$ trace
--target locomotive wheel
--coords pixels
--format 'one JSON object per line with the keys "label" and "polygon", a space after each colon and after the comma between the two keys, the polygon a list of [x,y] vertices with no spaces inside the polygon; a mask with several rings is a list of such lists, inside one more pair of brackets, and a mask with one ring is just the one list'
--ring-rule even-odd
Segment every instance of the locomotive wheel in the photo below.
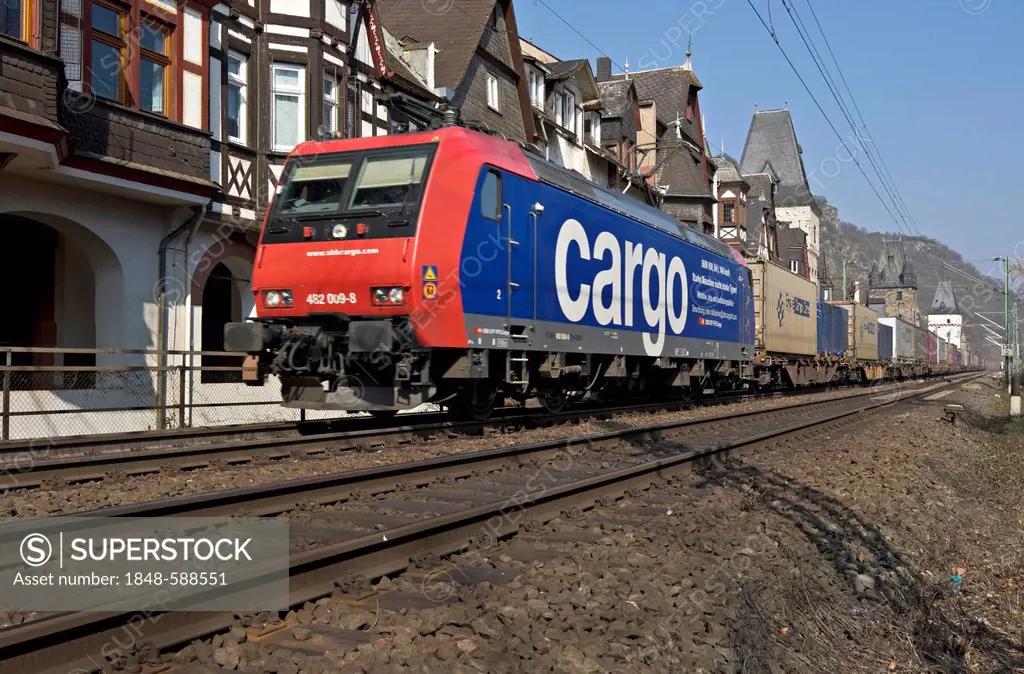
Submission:
{"label": "locomotive wheel", "polygon": [[542,391],[538,392],[538,399],[542,406],[550,413],[560,413],[568,406],[570,398],[566,392],[562,390],[552,390],[550,391]]}
{"label": "locomotive wheel", "polygon": [[497,389],[492,383],[476,381],[458,397],[452,409],[459,418],[472,421],[484,421],[490,418],[493,412],[497,395]]}

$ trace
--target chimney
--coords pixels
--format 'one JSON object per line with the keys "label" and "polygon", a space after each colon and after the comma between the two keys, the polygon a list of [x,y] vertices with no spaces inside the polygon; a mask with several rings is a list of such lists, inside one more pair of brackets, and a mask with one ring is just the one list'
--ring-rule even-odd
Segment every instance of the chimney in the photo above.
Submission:
{"label": "chimney", "polygon": [[612,72],[612,63],[610,58],[606,56],[601,56],[597,58],[597,65],[596,82],[605,82],[611,80]]}

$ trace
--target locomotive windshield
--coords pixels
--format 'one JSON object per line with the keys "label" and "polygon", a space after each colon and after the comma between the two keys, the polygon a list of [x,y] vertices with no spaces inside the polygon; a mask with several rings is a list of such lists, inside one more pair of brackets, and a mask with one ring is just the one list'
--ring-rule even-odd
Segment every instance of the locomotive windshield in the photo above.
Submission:
{"label": "locomotive windshield", "polygon": [[356,222],[367,227],[359,236],[363,239],[412,236],[435,147],[434,144],[306,157],[292,157],[281,180],[263,238],[264,244],[345,239],[357,231]]}
{"label": "locomotive windshield", "polygon": [[280,197],[281,203],[278,213],[282,215],[297,215],[318,213],[337,212],[340,208],[341,199],[348,181],[352,166],[352,161],[342,161],[310,166],[298,166],[289,177],[289,181]]}

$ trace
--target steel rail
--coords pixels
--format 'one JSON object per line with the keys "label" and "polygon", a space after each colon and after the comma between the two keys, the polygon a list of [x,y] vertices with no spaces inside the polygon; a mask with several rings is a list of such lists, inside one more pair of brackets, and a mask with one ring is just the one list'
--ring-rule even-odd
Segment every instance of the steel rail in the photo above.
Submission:
{"label": "steel rail", "polygon": [[[26,439],[0,442],[0,459],[9,463],[39,460],[53,456],[106,453],[119,451],[202,445],[238,441],[248,441],[279,438],[308,437],[317,434],[373,428],[385,428],[396,423],[407,425],[452,422],[446,412],[411,412],[386,420],[363,416],[344,417],[332,419],[212,426],[167,430]],[[728,394],[701,401],[696,404],[714,404],[744,399],[807,395],[812,395],[823,391],[855,388],[858,384],[850,384],[755,393]],[[495,411],[497,416],[522,413],[524,408],[504,408]],[[575,407],[571,411],[581,411],[594,408],[588,405]]]}
{"label": "steel rail", "polygon": [[[127,633],[135,644],[146,642],[163,651],[229,628],[235,616],[229,613],[201,613],[184,611],[149,615],[127,612],[61,614],[0,631],[0,661],[16,670],[48,674],[85,674],[99,670],[104,662],[102,654],[123,643]],[[339,580],[357,572],[369,579],[405,570],[413,560],[429,553],[439,556],[458,552],[482,532],[502,538],[517,533],[520,521],[509,516],[509,499],[500,499],[375,533],[297,553],[290,558],[290,602],[292,607],[333,592]],[[514,511],[528,514],[531,521],[547,522],[569,509],[587,509],[603,499],[618,497],[627,489],[644,489],[692,469],[693,463],[766,443],[776,443],[865,418],[863,414],[935,392],[965,380],[959,378],[877,399],[858,401],[871,393],[822,402],[807,402],[785,408],[718,416],[715,421],[760,416],[789,409],[801,417],[777,430],[756,432],[740,438],[614,470],[527,493],[515,502]],[[395,477],[415,478],[415,470],[451,468],[468,459],[478,468],[483,461],[538,458],[575,447],[604,446],[618,442],[656,441],[672,432],[711,422],[707,419],[664,423],[617,430],[599,434],[384,467],[391,474],[383,478],[370,471],[357,471],[307,480],[291,481],[280,486],[308,498],[333,481],[335,487],[359,484],[364,488],[384,479],[396,484]],[[139,505],[154,515],[178,513],[198,514],[194,507],[218,501],[221,507],[242,505],[254,492],[247,488]],[[138,505],[89,513],[95,515],[140,515]],[[812,405],[824,406],[828,413],[808,418],[807,408]],[[336,492],[327,503],[342,495]],[[265,497],[273,501],[279,494]]]}
{"label": "steel rail", "polygon": [[[229,442],[221,441],[198,445],[178,445],[149,447],[142,449],[50,457],[31,454],[0,462],[0,488],[10,490],[40,488],[44,486],[93,482],[112,477],[128,478],[164,472],[171,468],[182,470],[206,469],[220,464],[239,465],[250,464],[260,459],[271,460],[318,457],[330,452],[376,447],[386,444],[406,443],[444,433],[478,434],[489,428],[515,426],[545,426],[589,419],[605,419],[624,414],[649,413],[687,409],[693,405],[685,400],[610,407],[580,407],[557,413],[550,413],[535,409],[512,408],[487,421],[450,421],[445,414],[429,413],[410,415],[416,423],[378,427],[370,421],[370,428],[309,434],[299,433],[293,425],[291,435],[279,434],[290,429],[282,426],[268,433],[266,437],[248,437]],[[727,396],[711,400],[709,404],[738,402],[751,396]],[[783,395],[776,393],[760,396],[764,398]]]}

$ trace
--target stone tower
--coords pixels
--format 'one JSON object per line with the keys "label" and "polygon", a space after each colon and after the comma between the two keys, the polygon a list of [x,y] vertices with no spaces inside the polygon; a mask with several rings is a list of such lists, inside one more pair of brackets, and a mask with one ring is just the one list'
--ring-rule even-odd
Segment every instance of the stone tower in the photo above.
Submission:
{"label": "stone tower", "polygon": [[916,326],[921,326],[921,317],[917,302],[918,281],[911,263],[907,260],[902,239],[883,239],[883,248],[880,258],[872,266],[869,276],[869,306],[877,311],[880,316],[897,317]]}

